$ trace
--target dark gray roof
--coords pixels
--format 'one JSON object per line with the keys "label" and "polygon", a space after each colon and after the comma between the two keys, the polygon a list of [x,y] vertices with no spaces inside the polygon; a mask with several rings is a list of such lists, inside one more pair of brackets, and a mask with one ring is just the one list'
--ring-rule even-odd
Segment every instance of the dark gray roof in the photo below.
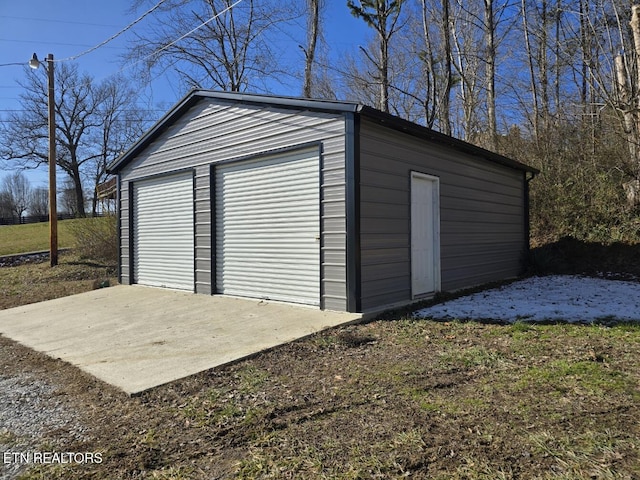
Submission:
{"label": "dark gray roof", "polygon": [[168,128],[190,108],[200,100],[208,98],[235,103],[254,104],[260,104],[309,111],[337,113],[352,113],[360,115],[387,127],[421,138],[435,142],[515,169],[533,173],[538,173],[536,169],[514,160],[428,128],[355,102],[308,99],[302,98],[215,91],[198,89],[194,89],[175,105],[121,156],[108,166],[108,173],[116,173],[128,163]]}

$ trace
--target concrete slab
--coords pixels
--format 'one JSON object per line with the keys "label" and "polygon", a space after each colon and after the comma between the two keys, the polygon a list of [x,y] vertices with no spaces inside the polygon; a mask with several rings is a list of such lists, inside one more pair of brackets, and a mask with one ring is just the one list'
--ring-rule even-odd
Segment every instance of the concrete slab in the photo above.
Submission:
{"label": "concrete slab", "polygon": [[358,320],[361,315],[326,311],[258,300],[202,295],[165,289],[137,286],[116,286],[53,300],[0,311],[0,333],[28,347],[66,361],[130,394],[135,394],[162,384],[234,361],[258,352],[308,335],[324,329]]}

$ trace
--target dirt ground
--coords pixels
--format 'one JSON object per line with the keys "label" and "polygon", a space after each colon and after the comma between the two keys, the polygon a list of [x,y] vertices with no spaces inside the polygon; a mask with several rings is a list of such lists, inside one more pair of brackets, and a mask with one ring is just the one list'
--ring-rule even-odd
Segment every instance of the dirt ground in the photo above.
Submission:
{"label": "dirt ground", "polygon": [[[0,337],[0,430],[0,451],[6,452],[86,452],[100,455],[101,463],[0,464],[0,478],[51,479],[195,479],[237,478],[310,479],[428,478],[443,479],[640,479],[640,326],[494,324],[414,320],[399,312],[377,321],[328,331],[272,350],[237,363],[177,381],[132,398],[61,361],[52,359]],[[66,289],[91,288],[91,279],[105,276],[105,269],[72,260],[55,271],[4,271],[4,282],[12,282],[11,295],[5,294],[3,307],[45,295],[48,284],[57,296]]]}
{"label": "dirt ground", "polygon": [[[0,339],[1,376],[5,378],[26,373],[54,387],[49,397],[64,406],[83,427],[81,438],[64,427],[48,431],[35,440],[41,449],[64,452],[101,452],[102,464],[32,465],[23,478],[405,478],[640,478],[640,368],[640,328],[633,326],[614,327],[498,325],[398,320],[382,321],[335,330],[267,352],[237,364],[191,377],[131,398],[64,363],[43,356],[5,339]],[[20,432],[14,432],[3,443],[19,443]]]}

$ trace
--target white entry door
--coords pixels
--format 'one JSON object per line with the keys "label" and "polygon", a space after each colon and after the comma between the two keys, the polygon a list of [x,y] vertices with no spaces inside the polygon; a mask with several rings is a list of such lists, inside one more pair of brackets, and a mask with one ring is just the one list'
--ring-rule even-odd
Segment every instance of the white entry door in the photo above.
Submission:
{"label": "white entry door", "polygon": [[439,178],[412,171],[411,176],[411,261],[412,283],[412,294],[414,298],[436,292],[440,289],[440,254],[439,186]]}

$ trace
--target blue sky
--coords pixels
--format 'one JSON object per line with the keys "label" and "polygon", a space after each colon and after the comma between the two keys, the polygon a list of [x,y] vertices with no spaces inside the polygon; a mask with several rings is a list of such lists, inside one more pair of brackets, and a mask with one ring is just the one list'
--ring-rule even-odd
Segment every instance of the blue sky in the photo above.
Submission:
{"label": "blue sky", "polygon": [[[143,12],[127,13],[131,0],[92,1],[82,0],[0,0],[0,64],[27,62],[35,51],[42,61],[51,52],[57,61],[74,56],[102,42],[136,19]],[[336,57],[347,51],[355,51],[358,45],[365,43],[370,32],[361,20],[353,19],[346,6],[346,0],[327,0],[324,21],[324,37],[331,46],[330,55]],[[126,52],[128,35],[125,34],[93,52],[83,56],[75,61],[80,71],[90,74],[97,80],[101,80],[121,71],[126,74],[120,56]],[[0,117],[5,115],[7,110],[20,109],[18,99],[21,89],[16,83],[24,74],[21,66],[2,66],[0,70]],[[142,94],[154,104],[173,105],[184,93],[169,73],[153,80]],[[287,55],[300,56],[301,52],[297,45],[305,38],[298,38],[303,30],[283,32],[281,44]],[[46,171],[28,173],[33,186],[46,186]],[[289,91],[291,87],[273,86],[273,93],[299,96],[300,90]],[[143,31],[149,24],[146,19],[134,27],[134,31]],[[0,170],[0,178],[8,172]]]}

